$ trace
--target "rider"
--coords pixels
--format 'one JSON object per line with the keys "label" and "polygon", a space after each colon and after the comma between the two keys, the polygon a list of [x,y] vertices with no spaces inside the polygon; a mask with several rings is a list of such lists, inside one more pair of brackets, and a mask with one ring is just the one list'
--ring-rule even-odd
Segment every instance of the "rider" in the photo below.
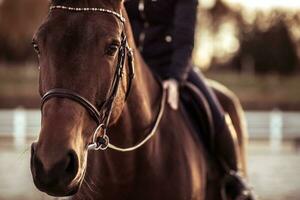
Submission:
{"label": "rider", "polygon": [[[224,162],[231,172],[238,172],[239,166],[236,149],[234,147],[234,141],[231,129],[227,125],[225,118],[225,114],[212,90],[207,86],[202,75],[192,70],[191,58],[194,45],[194,37],[196,21],[198,0],[126,0],[125,5],[132,27],[135,41],[144,59],[154,73],[163,79],[163,86],[168,89],[168,102],[173,109],[177,109],[178,105],[178,83],[187,80],[197,86],[205,96],[212,112],[215,129],[215,157]],[[241,181],[235,182],[237,188],[241,186]]]}

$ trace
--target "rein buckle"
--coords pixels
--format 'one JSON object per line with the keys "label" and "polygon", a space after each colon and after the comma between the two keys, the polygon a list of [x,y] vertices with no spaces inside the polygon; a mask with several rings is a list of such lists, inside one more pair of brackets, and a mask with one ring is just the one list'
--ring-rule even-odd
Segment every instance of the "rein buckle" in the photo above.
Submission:
{"label": "rein buckle", "polygon": [[[88,150],[93,150],[97,151],[99,150],[103,150],[103,151],[107,149],[109,145],[109,138],[106,133],[107,131],[107,129],[104,124],[100,124],[95,131],[93,135],[93,139],[92,144],[91,143],[88,147]],[[100,136],[98,136],[99,131],[100,132],[102,132],[102,135]]]}

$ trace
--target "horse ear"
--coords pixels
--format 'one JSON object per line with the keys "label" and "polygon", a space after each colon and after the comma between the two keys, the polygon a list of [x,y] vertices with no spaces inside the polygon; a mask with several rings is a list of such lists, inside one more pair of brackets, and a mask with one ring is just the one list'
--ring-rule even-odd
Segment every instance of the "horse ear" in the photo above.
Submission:
{"label": "horse ear", "polygon": [[115,0],[117,1],[121,4],[125,2],[127,0]]}
{"label": "horse ear", "polygon": [[123,2],[128,0],[109,0],[113,3],[125,3]]}
{"label": "horse ear", "polygon": [[125,1],[127,0],[108,0],[115,5],[116,4],[122,5],[124,2]]}
{"label": "horse ear", "polygon": [[122,8],[123,4],[126,0],[110,0],[113,4],[114,5],[118,7],[118,8]]}

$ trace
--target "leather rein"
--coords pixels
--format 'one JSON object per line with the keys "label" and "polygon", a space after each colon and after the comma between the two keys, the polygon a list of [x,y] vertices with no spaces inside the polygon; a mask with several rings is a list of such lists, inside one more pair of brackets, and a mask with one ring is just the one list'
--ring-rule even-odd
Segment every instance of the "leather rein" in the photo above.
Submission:
{"label": "leather rein", "polygon": [[[123,74],[125,63],[126,57],[127,55],[128,69],[128,86],[125,97],[125,102],[129,94],[132,84],[134,77],[134,64],[133,51],[128,45],[127,39],[124,31],[122,31],[121,38],[121,43],[118,50],[117,64],[116,67],[112,83],[108,93],[107,98],[99,110],[88,100],[77,93],[71,90],[62,88],[55,88],[50,90],[44,94],[41,100],[41,111],[45,103],[52,98],[65,98],[69,99],[78,103],[86,109],[90,115],[95,121],[97,123],[97,127],[93,135],[92,143],[89,144],[87,148],[89,150],[105,150],[108,148],[116,150],[122,152],[126,152],[135,150],[140,147],[148,141],[155,133],[161,120],[164,110],[166,99],[166,93],[164,89],[161,100],[160,109],[158,114],[154,125],[151,131],[147,137],[139,143],[133,147],[125,148],[118,147],[110,143],[109,138],[107,135],[107,130],[109,125],[114,103],[116,98],[119,87]],[[122,22],[124,28],[125,19],[122,15],[114,11],[106,9],[100,8],[79,8],[56,5],[50,7],[50,11],[57,9],[76,12],[100,12],[114,15],[116,17]]]}

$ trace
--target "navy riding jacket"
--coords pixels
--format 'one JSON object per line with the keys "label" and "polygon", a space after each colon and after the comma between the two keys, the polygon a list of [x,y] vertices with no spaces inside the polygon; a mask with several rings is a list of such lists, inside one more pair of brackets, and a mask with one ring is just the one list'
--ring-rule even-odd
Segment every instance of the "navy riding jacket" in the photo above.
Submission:
{"label": "navy riding jacket", "polygon": [[174,78],[180,81],[185,80],[191,67],[191,60],[194,43],[194,38],[197,10],[198,0],[125,0],[125,5],[132,27],[135,41],[140,50],[142,55],[146,62],[154,72],[164,79],[170,78]]}

